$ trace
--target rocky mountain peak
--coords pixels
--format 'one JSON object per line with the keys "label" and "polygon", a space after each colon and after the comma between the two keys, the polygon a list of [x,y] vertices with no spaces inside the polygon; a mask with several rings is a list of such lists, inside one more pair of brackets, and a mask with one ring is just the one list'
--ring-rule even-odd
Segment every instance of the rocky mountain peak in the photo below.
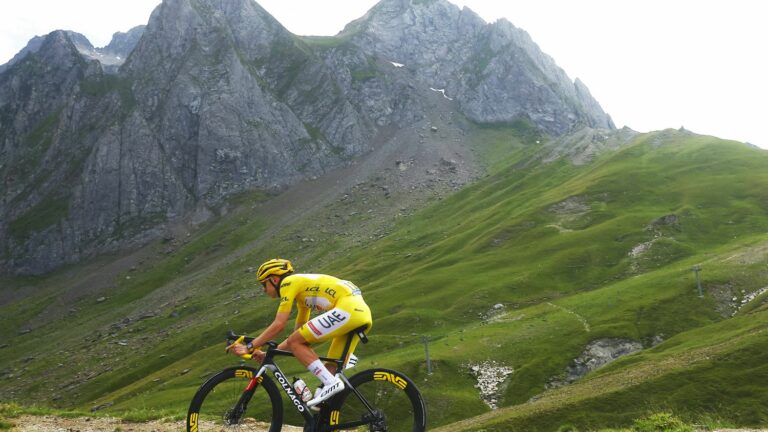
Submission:
{"label": "rocky mountain peak", "polygon": [[154,10],[144,31],[145,35],[137,46],[134,54],[126,66],[127,71],[137,71],[144,73],[159,58],[166,60],[154,66],[160,68],[153,74],[158,77],[171,72],[180,62],[184,62],[191,50],[197,50],[197,54],[207,55],[211,61],[220,60],[220,54],[228,52],[234,48],[240,53],[246,53],[251,56],[268,55],[276,39],[290,34],[284,27],[254,1],[247,0],[166,0]]}
{"label": "rocky mountain peak", "polygon": [[[100,252],[113,250],[154,237],[163,226],[194,214],[212,215],[228,196],[247,190],[275,191],[355,162],[360,156],[386,144],[396,130],[407,130],[448,111],[460,122],[509,123],[521,120],[555,136],[585,126],[612,128],[612,123],[581,82],[573,83],[551,58],[542,53],[525,32],[502,20],[489,25],[474,13],[443,0],[383,0],[362,17],[346,27],[341,37],[320,40],[295,36],[252,0],[166,0],[154,10],[146,27],[117,35],[105,49],[94,48],[87,39],[73,32],[55,32],[29,46],[33,55],[23,72],[12,67],[0,75],[0,176],[8,186],[0,192],[0,250],[8,251],[0,260],[2,270],[38,274]],[[410,143],[417,147],[425,138]]]}
{"label": "rocky mountain peak", "polygon": [[111,73],[117,73],[118,68],[124,63],[142,36],[145,26],[135,27],[127,32],[116,32],[109,45],[102,48],[95,48],[85,35],[69,30],[57,30],[45,36],[37,36],[32,38],[23,49],[6,64],[0,67],[0,73],[22,60],[28,55],[37,53],[49,37],[53,44],[57,44],[66,51],[69,45],[73,46],[83,59],[99,61],[104,71]]}
{"label": "rocky mountain peak", "polygon": [[74,32],[61,30],[56,30],[46,36],[37,53],[41,58],[52,66],[60,66],[62,61],[68,63],[80,57],[78,47],[90,46],[90,42],[82,35]]}
{"label": "rocky mountain peak", "polygon": [[461,9],[445,0],[418,1],[408,0],[382,0],[363,17],[347,26],[342,33],[369,55],[404,64],[428,87],[444,89],[447,95],[459,103],[464,114],[478,123],[506,123],[524,119],[545,131],[558,135],[585,126],[607,128],[614,128],[613,123],[588,92],[581,91],[552,58],[542,52],[525,31],[517,28],[504,18],[489,25],[468,8]]}
{"label": "rocky mountain peak", "polygon": [[102,48],[95,48],[88,39],[83,35],[73,31],[65,31],[77,49],[80,54],[87,60],[96,60],[105,72],[115,74],[133,50],[143,34],[145,26],[137,26],[125,33],[119,32],[114,33],[112,40],[108,45]]}
{"label": "rocky mountain peak", "polygon": [[[18,84],[7,90],[16,91],[22,90],[18,83],[24,81],[34,86],[45,86],[53,89],[67,87],[82,76],[88,66],[80,54],[77,45],[90,44],[84,36],[68,31],[56,30],[43,37],[35,37],[28,44],[12,61],[5,65],[4,73],[0,81],[14,82]],[[13,96],[0,100],[0,106],[5,105],[13,101]],[[23,70],[14,73],[14,66],[23,66]]]}
{"label": "rocky mountain peak", "polygon": [[81,34],[71,30],[63,31],[68,37],[70,41],[74,44],[78,51],[90,51],[95,49],[87,37]]}
{"label": "rocky mountain peak", "polygon": [[7,63],[0,66],[0,74],[4,71],[9,67],[16,63],[28,55],[28,54],[37,52],[40,48],[45,40],[45,36],[36,36],[29,40],[26,46],[21,50]]}
{"label": "rocky mountain peak", "polygon": [[133,28],[125,32],[115,32],[110,42],[107,46],[99,49],[106,54],[117,56],[126,59],[138,43],[143,34],[146,27],[144,24]]}
{"label": "rocky mountain peak", "polygon": [[[376,48],[385,50],[397,48],[395,44],[415,35],[441,34],[450,37],[443,44],[459,39],[463,36],[456,33],[458,21],[475,28],[485,25],[484,21],[468,8],[460,9],[456,6],[444,0],[419,1],[407,0],[383,0],[378,3],[362,17],[348,24],[341,34],[364,34],[368,36],[367,42],[378,42]],[[427,46],[419,46],[421,50],[434,48],[434,43]],[[430,42],[421,37],[419,42]]]}
{"label": "rocky mountain peak", "polygon": [[458,7],[444,0],[427,0],[423,1],[405,0],[382,0],[371,9],[371,15],[383,20],[395,18],[404,15],[411,15],[428,13],[437,17],[443,13],[447,12],[449,13],[459,11]]}

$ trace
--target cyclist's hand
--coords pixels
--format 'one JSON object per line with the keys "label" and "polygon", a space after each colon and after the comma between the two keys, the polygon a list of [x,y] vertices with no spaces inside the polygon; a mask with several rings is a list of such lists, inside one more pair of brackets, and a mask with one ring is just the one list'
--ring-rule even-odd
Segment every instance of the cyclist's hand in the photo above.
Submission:
{"label": "cyclist's hand", "polygon": [[264,359],[265,357],[265,353],[262,351],[258,349],[256,349],[251,353],[252,357],[252,358],[261,363]]}
{"label": "cyclist's hand", "polygon": [[229,347],[228,352],[236,356],[240,356],[245,354],[249,354],[248,348],[245,345],[241,344],[233,344],[233,345]]}

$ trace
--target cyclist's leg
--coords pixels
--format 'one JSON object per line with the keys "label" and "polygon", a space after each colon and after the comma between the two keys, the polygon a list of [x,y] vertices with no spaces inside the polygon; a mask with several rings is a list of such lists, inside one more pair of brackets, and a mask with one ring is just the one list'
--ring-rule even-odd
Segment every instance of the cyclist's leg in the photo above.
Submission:
{"label": "cyclist's leg", "polygon": [[310,345],[310,342],[306,340],[302,333],[298,330],[296,330],[285,340],[286,349],[292,352],[299,362],[303,364],[305,367],[307,366],[319,358]]}
{"label": "cyclist's leg", "polygon": [[[337,393],[344,389],[344,384],[335,376],[335,372],[328,369],[322,362],[300,330],[297,330],[286,339],[286,344],[293,353],[296,358],[315,376],[322,382],[322,386],[318,387],[318,391],[313,399],[309,401],[304,400],[311,406],[319,403],[322,392],[322,388],[329,389],[326,393]],[[323,400],[329,396],[324,394]]]}
{"label": "cyclist's leg", "polygon": [[[296,331],[299,335],[288,337],[295,356],[300,357],[306,368],[322,381],[323,387],[319,389],[314,399],[307,404],[313,406],[344,389],[344,384],[335,374],[335,365],[329,366],[322,363],[316,353],[311,349],[310,344],[320,343],[329,340],[342,339],[346,340],[346,335],[354,329],[366,324],[370,325],[370,311],[362,300],[358,301],[354,297],[349,300],[343,299],[337,304],[335,308],[316,317],[306,323]],[[337,356],[341,355],[340,351]],[[302,339],[305,343],[301,343]]]}
{"label": "cyclist's leg", "polygon": [[[331,348],[329,352],[334,353],[334,357],[338,358],[342,354],[343,348],[343,342],[340,349],[333,348],[338,345],[338,341],[346,341],[346,336],[348,332],[346,328],[351,326],[343,326],[337,329],[331,329],[325,332],[321,322],[325,323],[328,317],[336,317],[343,316],[335,309],[325,314],[321,315],[316,318],[317,322],[310,322],[293,332],[279,348],[291,351],[298,360],[305,366],[307,366],[320,358],[310,345],[321,343],[328,340],[332,340]],[[311,329],[323,329],[316,332]],[[359,322],[356,319],[352,322]]]}
{"label": "cyclist's leg", "polygon": [[[297,330],[301,335],[307,344],[315,344],[338,338],[345,338],[348,333],[353,330],[366,324],[370,330],[372,323],[370,310],[360,296],[344,298],[339,301],[335,308],[324,313],[310,320]],[[336,353],[337,357],[341,355],[343,347]]]}
{"label": "cyclist's leg", "polygon": [[317,353],[312,349],[311,345],[323,342],[335,338],[345,331],[350,322],[356,322],[354,315],[344,308],[335,308],[312,319],[291,334],[286,341],[287,348],[291,350],[296,358],[326,386],[336,385],[338,380],[335,376],[335,364],[332,371],[319,360]]}
{"label": "cyclist's leg", "polygon": [[[349,332],[332,339],[327,353],[327,357],[332,358],[340,358],[348,341],[350,342],[349,350],[345,359],[344,360],[344,365],[348,362],[359,342],[359,338],[353,337],[351,341],[349,341]],[[335,375],[337,366],[335,363],[326,363],[326,367]],[[367,334],[370,330],[370,323],[364,332]],[[361,326],[357,326],[356,328]]]}
{"label": "cyclist's leg", "polygon": [[[346,310],[352,310],[353,312],[351,319],[335,332],[328,350],[327,357],[332,358],[340,358],[349,339],[349,333],[354,330],[364,326],[367,328],[363,331],[367,334],[370,330],[372,326],[372,322],[370,310],[366,304],[357,297],[352,297],[346,304],[342,304]],[[344,363],[348,362],[350,357],[353,353],[359,341],[358,337],[353,337],[351,341],[347,356],[344,360]],[[336,364],[325,364],[332,373],[336,374]]]}

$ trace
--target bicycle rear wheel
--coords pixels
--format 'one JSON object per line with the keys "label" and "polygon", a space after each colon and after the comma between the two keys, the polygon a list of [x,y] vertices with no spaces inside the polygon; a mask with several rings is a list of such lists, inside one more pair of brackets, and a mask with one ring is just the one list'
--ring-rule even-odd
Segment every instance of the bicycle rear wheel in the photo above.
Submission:
{"label": "bicycle rear wheel", "polygon": [[274,382],[265,375],[254,381],[257,370],[250,367],[236,367],[223,370],[209,379],[199,388],[190,405],[187,418],[187,432],[232,431],[277,432],[281,430],[283,410],[281,396]]}
{"label": "bicycle rear wheel", "polygon": [[[363,371],[349,378],[350,382],[362,395],[373,408],[373,416],[351,389],[346,389],[330,401],[329,419],[331,427],[338,426],[340,430],[403,432],[422,432],[426,430],[426,410],[424,402],[417,387],[408,377],[394,370],[377,368]],[[361,426],[348,425],[355,422],[366,422]]]}

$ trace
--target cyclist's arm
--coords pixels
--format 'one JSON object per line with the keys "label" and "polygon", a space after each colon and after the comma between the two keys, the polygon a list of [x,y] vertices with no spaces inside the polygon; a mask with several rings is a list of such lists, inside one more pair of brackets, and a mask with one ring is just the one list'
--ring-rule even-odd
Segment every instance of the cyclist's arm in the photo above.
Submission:
{"label": "cyclist's arm", "polygon": [[[297,294],[301,288],[300,284],[293,284],[289,281],[283,280],[280,287],[281,296],[280,301],[275,318],[271,325],[266,329],[255,339],[250,344],[257,349],[262,346],[267,342],[273,339],[283,331],[288,320],[293,307],[293,304]],[[297,308],[300,312],[300,306],[297,302]]]}
{"label": "cyclist's arm", "polygon": [[290,316],[290,312],[282,312],[278,311],[273,322],[256,338],[250,344],[255,348],[259,348],[267,342],[273,339],[282,332]]}
{"label": "cyclist's arm", "polygon": [[311,311],[308,307],[297,306],[297,314],[295,322],[294,331],[299,329],[304,324],[309,321]]}

